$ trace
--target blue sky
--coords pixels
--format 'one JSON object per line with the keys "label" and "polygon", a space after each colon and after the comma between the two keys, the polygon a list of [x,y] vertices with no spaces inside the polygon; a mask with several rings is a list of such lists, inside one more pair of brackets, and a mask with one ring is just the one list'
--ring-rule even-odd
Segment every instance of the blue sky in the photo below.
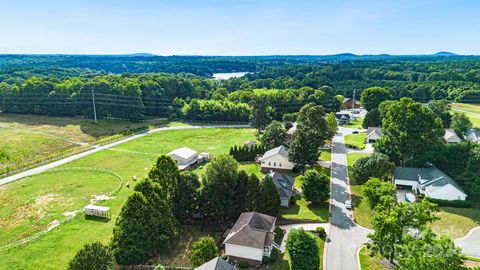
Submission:
{"label": "blue sky", "polygon": [[0,0],[0,53],[61,53],[84,54],[116,54],[144,52],[166,55],[261,55],[284,54],[315,54],[319,55],[349,52],[360,54],[427,54],[442,51],[450,51],[462,54],[480,54],[480,1],[472,0],[415,0],[380,1],[348,0],[315,1],[282,0],[94,0]]}

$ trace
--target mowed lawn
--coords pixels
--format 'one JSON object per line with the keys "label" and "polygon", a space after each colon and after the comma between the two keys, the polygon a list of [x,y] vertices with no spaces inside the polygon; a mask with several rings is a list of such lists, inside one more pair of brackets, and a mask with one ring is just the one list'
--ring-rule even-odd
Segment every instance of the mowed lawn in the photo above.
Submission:
{"label": "mowed lawn", "polygon": [[[372,228],[371,222],[371,218],[373,213],[365,197],[363,197],[362,185],[350,185],[354,218],[355,222],[364,227],[368,228]],[[351,178],[351,173],[352,167],[356,160],[360,158],[368,156],[368,154],[362,153],[351,153],[347,154],[347,158],[348,170],[349,178]]]}
{"label": "mowed lawn", "polygon": [[361,133],[354,134],[350,134],[345,136],[345,146],[350,148],[363,149],[365,148],[365,141],[367,134],[364,132],[359,132]]}
{"label": "mowed lawn", "polygon": [[[61,168],[84,167],[106,169],[114,171],[123,179],[124,187],[115,195],[115,199],[106,201],[102,204],[111,207],[112,220],[105,222],[86,220],[83,215],[79,215],[67,223],[58,227],[35,241],[20,247],[7,250],[0,250],[0,269],[65,269],[69,261],[84,244],[99,241],[106,244],[110,241],[114,224],[123,204],[132,192],[133,184],[132,175],[140,179],[144,177],[159,155],[170,151],[178,147],[187,146],[201,152],[205,151],[213,154],[228,153],[230,147],[236,144],[242,144],[247,140],[255,140],[255,132],[251,129],[197,129],[195,130],[185,130],[165,131],[151,134],[118,146],[114,149],[102,151],[65,165]],[[56,181],[55,185],[62,186],[65,177]],[[35,194],[25,193],[25,196],[35,198]],[[126,182],[130,182],[130,188],[125,187]],[[54,183],[50,183],[46,186],[50,186]]]}
{"label": "mowed lawn", "polygon": [[363,117],[359,118],[358,118],[353,121],[349,124],[344,125],[344,127],[353,128],[362,129]]}
{"label": "mowed lawn", "polygon": [[79,143],[90,143],[105,139],[127,130],[145,126],[147,123],[116,120],[99,120],[96,125],[91,119],[86,119],[63,117],[54,117],[35,115],[0,114],[0,174],[13,170],[24,165],[67,152],[84,150],[90,146],[80,146]]}
{"label": "mowed lawn", "polygon": [[463,110],[460,112],[463,112],[467,114],[467,115],[470,119],[474,127],[479,128],[480,128],[480,115],[479,117],[480,111],[480,104],[474,104],[456,103],[452,103],[452,109],[458,109]]}

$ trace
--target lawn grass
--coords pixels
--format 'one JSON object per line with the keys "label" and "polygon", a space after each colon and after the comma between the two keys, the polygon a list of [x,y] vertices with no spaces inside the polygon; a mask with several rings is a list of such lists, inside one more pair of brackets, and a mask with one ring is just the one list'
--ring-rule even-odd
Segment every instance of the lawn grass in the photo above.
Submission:
{"label": "lawn grass", "polygon": [[379,270],[390,269],[385,267],[381,264],[381,257],[379,256],[370,256],[370,254],[367,248],[365,246],[360,249],[359,254],[359,258],[360,266],[361,270]]}
{"label": "lawn grass", "polygon": [[440,207],[440,212],[436,215],[442,219],[436,221],[431,224],[432,229],[438,234],[445,234],[453,239],[463,237],[473,228],[480,225],[480,208],[477,206],[470,208],[462,208],[444,207]]}
{"label": "lawn grass", "polygon": [[296,203],[287,208],[283,208],[280,210],[279,217],[283,218],[292,219],[303,219],[315,221],[320,222],[328,222],[329,205],[328,200],[320,204],[313,204],[305,200],[301,195],[297,195],[294,199]]}
{"label": "lawn grass", "polygon": [[[112,220],[105,222],[86,220],[82,214],[53,230],[35,241],[14,249],[0,251],[0,269],[66,269],[68,262],[83,245],[96,241],[106,244],[110,241],[114,224],[123,204],[132,192],[133,181],[131,176],[135,176],[139,179],[144,177],[159,155],[170,151],[181,146],[188,146],[200,152],[206,151],[212,154],[228,153],[230,146],[241,144],[247,140],[254,140],[256,134],[250,129],[198,129],[196,130],[185,130],[165,131],[151,134],[118,146],[111,150],[102,151],[62,166],[59,168],[84,167],[106,169],[111,170],[120,175],[124,182],[130,182],[130,188],[124,187],[115,195],[115,199],[105,201],[103,205],[111,207]],[[56,180],[55,185],[62,186],[65,178]],[[26,192],[25,196],[30,196]],[[1,188],[8,187],[10,184]]]}
{"label": "lawn grass", "polygon": [[456,103],[452,103],[452,108],[455,109],[455,108],[460,109],[470,118],[470,120],[475,128],[480,128],[480,116],[477,114],[480,114],[480,104],[472,104]]}
{"label": "lawn grass", "polygon": [[[108,140],[110,138],[123,137],[118,133],[142,127],[146,128],[148,123],[142,122],[134,122],[118,120],[99,120],[97,124],[93,123],[90,119],[86,119],[66,117],[54,117],[35,115],[0,114],[0,174],[20,168],[27,164],[35,163],[42,160],[55,157],[64,154],[86,150],[92,146],[82,146],[78,143],[97,143]],[[159,121],[154,121],[153,125]]]}
{"label": "lawn grass", "polygon": [[344,125],[344,127],[353,128],[362,129],[363,117],[359,118],[357,118],[357,119],[353,121],[349,124]]}
{"label": "lawn grass", "polygon": [[367,134],[364,132],[359,132],[361,133],[354,134],[350,134],[345,136],[345,146],[351,148],[360,149],[360,150],[365,148],[365,141]]}
{"label": "lawn grass", "polygon": [[369,204],[367,199],[363,196],[362,185],[350,185],[352,201],[353,211],[353,216],[356,223],[364,227],[368,228],[372,228],[371,219],[374,214]]}
{"label": "lawn grass", "polygon": [[[285,254],[280,254],[276,262],[272,265],[268,264],[269,265],[263,265],[260,269],[282,270],[290,270],[291,268],[290,263],[290,259],[288,255],[288,252],[283,253]],[[325,243],[321,238],[319,238],[317,234],[313,234],[316,238],[319,250],[320,263],[318,269],[321,270],[323,269],[323,254]],[[250,269],[254,269],[256,268],[252,268]]]}
{"label": "lawn grass", "polygon": [[331,161],[331,149],[323,149],[325,150],[321,150],[320,160],[321,159],[323,161]]}

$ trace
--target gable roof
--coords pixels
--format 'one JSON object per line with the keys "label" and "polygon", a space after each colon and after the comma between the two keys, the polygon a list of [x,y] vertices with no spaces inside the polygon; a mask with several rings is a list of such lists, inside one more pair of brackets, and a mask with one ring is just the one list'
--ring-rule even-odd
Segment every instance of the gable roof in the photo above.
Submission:
{"label": "gable roof", "polygon": [[351,115],[348,113],[335,113],[336,118],[339,120],[349,120],[351,119]]}
{"label": "gable roof", "polygon": [[183,147],[174,150],[167,154],[169,155],[174,159],[177,157],[182,159],[186,159],[187,160],[197,155],[197,152],[194,150],[187,147]]}
{"label": "gable roof", "polygon": [[378,137],[383,137],[383,132],[382,132],[380,127],[368,127],[367,130],[367,137],[369,137],[375,135],[380,136]]}
{"label": "gable roof", "polygon": [[224,260],[219,257],[215,257],[215,258],[196,268],[194,269],[197,270],[236,270],[237,268],[233,266]]}
{"label": "gable roof", "polygon": [[293,122],[295,123],[292,123],[292,127],[288,129],[287,134],[291,135],[296,132],[298,123],[297,122]]}
{"label": "gable roof", "polygon": [[276,155],[280,155],[284,157],[288,158],[288,148],[282,145],[282,146],[277,147],[272,149],[265,152],[261,159],[264,159],[269,158]]}
{"label": "gable roof", "polygon": [[458,142],[462,141],[461,138],[459,138],[455,131],[452,129],[445,129],[444,140],[447,142]]}
{"label": "gable roof", "polygon": [[435,191],[448,185],[451,185],[460,191],[465,194],[461,187],[450,177],[436,167],[423,168],[403,167],[395,167],[394,174],[394,179],[398,179],[410,181],[416,181],[422,186],[430,193]]}
{"label": "gable roof", "polygon": [[467,136],[469,136],[473,134],[477,139],[480,138],[480,130],[478,129],[472,129],[468,130],[465,134]]}
{"label": "gable roof", "polygon": [[275,184],[279,192],[281,198],[289,198],[293,195],[294,178],[285,174],[283,174],[276,172],[271,172],[269,175],[272,177]]}
{"label": "gable roof", "polygon": [[255,212],[243,212],[240,216],[226,238],[223,244],[231,244],[261,249],[272,244],[274,235],[273,227],[277,218],[271,216]]}

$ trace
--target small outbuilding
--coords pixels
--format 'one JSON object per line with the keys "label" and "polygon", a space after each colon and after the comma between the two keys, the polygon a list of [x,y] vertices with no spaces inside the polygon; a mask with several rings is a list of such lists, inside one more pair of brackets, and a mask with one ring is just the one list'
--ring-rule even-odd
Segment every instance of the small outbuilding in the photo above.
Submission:
{"label": "small outbuilding", "polygon": [[110,219],[111,217],[110,209],[109,207],[93,205],[91,204],[85,207],[85,215],[88,216],[92,216],[97,217],[106,218]]}

